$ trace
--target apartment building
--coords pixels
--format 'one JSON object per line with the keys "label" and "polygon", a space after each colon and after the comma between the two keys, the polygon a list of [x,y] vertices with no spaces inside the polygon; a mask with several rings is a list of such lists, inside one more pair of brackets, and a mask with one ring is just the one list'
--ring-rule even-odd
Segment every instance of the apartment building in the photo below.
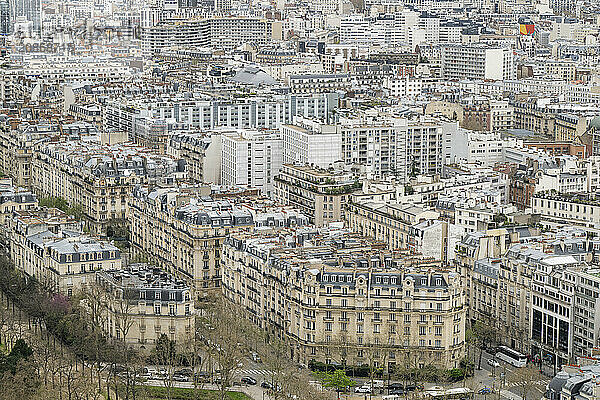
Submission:
{"label": "apartment building", "polygon": [[600,363],[597,356],[586,358],[580,358],[576,364],[565,365],[549,383],[544,398],[556,400],[562,398],[562,396],[575,397],[585,400],[592,400],[600,397],[600,385],[597,380],[600,376]]}
{"label": "apartment building", "polygon": [[253,43],[259,46],[269,44],[273,40],[282,40],[282,22],[255,17],[219,16],[209,17],[172,22],[164,21],[155,25],[144,27],[141,32],[142,40],[142,51],[148,56],[153,55],[163,49],[175,46],[186,47],[208,47],[225,50],[232,50],[246,43]]}
{"label": "apartment building", "polygon": [[[74,56],[53,56],[25,57],[21,65],[14,65],[8,69],[2,69],[1,74],[6,85],[10,82],[15,83],[20,80],[36,81],[40,78],[49,84],[61,84],[86,81],[109,82],[120,81],[125,76],[131,75],[132,69],[122,61],[110,58],[104,59],[100,57],[94,58],[89,58]],[[2,101],[10,101],[15,99],[11,97],[9,92],[5,92]]]}
{"label": "apartment building", "polygon": [[221,282],[222,270],[221,246],[226,237],[236,229],[253,226],[254,221],[250,212],[240,209],[227,201],[203,200],[197,189],[166,188],[153,190],[143,187],[136,187],[129,203],[129,218],[131,222],[132,254],[150,258],[155,261],[164,269],[187,282],[197,297],[201,297],[211,291],[219,290]]}
{"label": "apartment building", "polygon": [[383,80],[383,88],[386,89],[390,96],[394,97],[409,98],[414,98],[421,95],[423,90],[423,79],[415,78],[408,76],[402,77],[389,77]]}
{"label": "apartment building", "polygon": [[68,109],[67,114],[72,116],[79,121],[83,121],[98,126],[100,129],[102,122],[101,107],[96,104],[83,104],[73,103],[75,104],[70,104]]}
{"label": "apartment building", "polygon": [[283,144],[279,132],[272,132],[244,130],[226,131],[221,133],[221,183],[226,186],[239,186],[256,188],[269,197],[274,194],[275,178],[282,166],[282,154]]}
{"label": "apartment building", "polygon": [[169,157],[154,154],[143,148],[129,144],[122,144],[111,146],[75,141],[69,141],[61,143],[51,143],[40,148],[34,153],[31,170],[31,185],[35,193],[42,197],[53,197],[65,199],[68,204],[80,206],[87,226],[92,232],[99,233],[104,232],[108,223],[114,219],[123,219],[127,217],[127,202],[136,184],[153,183],[171,183],[184,176],[183,165],[176,160]]}
{"label": "apartment building", "polygon": [[410,204],[395,204],[392,202],[372,202],[368,200],[357,202],[351,198],[352,202],[348,204],[347,209],[344,215],[349,228],[354,231],[359,233],[363,236],[385,243],[389,249],[400,250],[408,249],[411,238],[411,227],[425,220],[435,220],[440,216],[437,212],[429,210]]}
{"label": "apartment building", "polygon": [[494,47],[483,44],[476,43],[474,44],[444,44],[441,48],[442,55],[441,59],[442,67],[442,74],[445,79],[496,80],[514,79],[515,73],[512,48],[508,47]]}
{"label": "apartment building", "polygon": [[207,154],[209,147],[216,146],[220,159],[220,144],[221,140],[219,134],[211,135],[197,132],[195,133],[192,132],[188,133],[177,133],[170,135],[167,147],[166,153],[170,156],[176,159],[181,159],[185,161],[185,170],[188,179],[198,183],[207,182],[220,183],[220,175],[218,181],[210,180],[210,172],[211,167],[210,162],[220,164],[220,160],[211,160]]}
{"label": "apartment building", "polygon": [[0,179],[0,225],[6,226],[7,220],[11,218],[15,212],[36,209],[38,205],[38,201],[36,196],[28,190],[21,188],[14,188],[9,179]]}
{"label": "apartment building", "polygon": [[566,276],[570,283],[570,287],[574,288],[574,297],[572,301],[572,343],[573,349],[572,353],[578,356],[592,356],[593,349],[599,347],[600,343],[600,332],[597,328],[600,323],[600,272],[597,268],[591,267],[586,269],[582,268],[573,269],[566,272]]}
{"label": "apartment building", "polygon": [[304,165],[297,165],[283,164],[279,173],[275,178],[274,196],[276,201],[285,205],[291,205],[310,217],[310,221],[317,226],[322,226],[334,221],[342,221],[344,217],[344,211],[352,192],[358,190],[362,186],[354,177],[352,173],[343,171],[328,170]]}
{"label": "apartment building", "polygon": [[[353,234],[332,234],[329,239],[326,234],[303,232],[299,231],[288,234],[294,245],[282,246],[279,237],[267,235],[232,234],[225,242],[223,249],[224,263],[223,290],[226,297],[247,310],[248,317],[260,327],[283,337],[286,341],[292,359],[304,365],[314,360],[329,364],[354,365],[368,365],[388,371],[414,357],[417,366],[435,365],[444,368],[455,368],[464,354],[464,337],[465,321],[464,294],[460,276],[456,273],[436,268],[435,263],[397,257],[392,253]],[[311,237],[310,245],[302,246],[297,239]]]}
{"label": "apartment building", "polygon": [[585,266],[592,258],[591,244],[587,241],[585,231],[578,228],[566,227],[556,231],[542,234],[525,226],[476,232],[466,235],[457,247],[456,264],[466,278],[466,287],[469,317],[472,322],[478,321],[491,326],[497,330],[497,340],[501,343],[523,352],[548,365],[557,367],[573,361],[575,356],[589,356],[599,340],[594,329],[598,304],[593,294],[599,290],[595,269]]}
{"label": "apartment building", "polygon": [[284,125],[280,126],[280,131],[283,143],[283,164],[312,165],[322,168],[327,168],[337,161],[341,160],[341,134],[338,128],[334,125],[325,124],[320,121],[301,117],[294,117],[294,124]]}
{"label": "apartment building", "polygon": [[161,269],[142,264],[132,264],[123,269],[101,271],[97,273],[95,282],[106,292],[106,320],[103,329],[107,337],[122,341],[129,345],[136,346],[143,350],[150,350],[163,333],[172,341],[180,342],[193,337],[195,322],[193,297],[191,288],[182,280],[176,279],[172,274],[166,273]]}
{"label": "apartment building", "polygon": [[42,124],[32,125],[15,120],[8,120],[4,126],[0,130],[0,148],[3,173],[11,177],[15,185],[23,187],[29,187],[31,176],[31,161],[33,156],[34,144],[50,137],[57,133],[57,127],[55,126]]}
{"label": "apartment building", "polygon": [[414,120],[366,112],[356,117],[341,117],[339,122],[342,138],[342,159],[347,164],[355,164],[361,166],[373,177],[395,176],[403,178],[420,174],[425,175],[440,175],[443,162],[443,147],[444,141],[442,125],[435,120],[424,117]]}
{"label": "apartment building", "polygon": [[304,74],[300,75],[293,75],[289,76],[289,84],[291,93],[296,94],[327,93],[341,91],[347,92],[351,87],[351,75],[347,74]]}
{"label": "apartment building", "polygon": [[532,213],[536,214],[540,214],[542,218],[550,220],[565,222],[586,226],[595,227],[600,223],[600,204],[593,194],[576,194],[540,192],[534,194],[531,200]]}
{"label": "apartment building", "polygon": [[36,279],[49,290],[72,296],[93,282],[96,271],[121,268],[121,257],[120,250],[111,244],[86,235],[81,234],[81,225],[71,217],[56,209],[48,210],[15,212],[15,217],[8,222],[8,230],[11,259],[17,269]]}
{"label": "apartment building", "polygon": [[562,141],[573,142],[587,130],[588,124],[588,118],[583,115],[564,113],[559,113],[555,115],[554,128],[554,141]]}
{"label": "apartment building", "polygon": [[493,131],[488,133],[468,130],[460,128],[451,130],[445,128],[444,132],[446,137],[445,156],[445,164],[460,164],[462,163],[475,164],[483,166],[492,166],[499,162],[503,161],[503,149],[506,144],[498,131]]}
{"label": "apartment building", "polygon": [[260,96],[226,100],[195,96],[191,98],[180,96],[167,96],[163,95],[157,98],[148,98],[148,96],[135,96],[133,100],[114,99],[108,100],[103,107],[103,124],[105,128],[128,132],[133,137],[135,119],[144,118],[151,120],[174,120],[181,129],[190,130],[195,129],[210,130],[218,128],[247,129],[279,129],[282,124],[290,124],[296,115],[328,121],[332,118],[332,110],[338,106],[340,96],[331,90],[326,93],[320,93],[276,95],[265,97]]}

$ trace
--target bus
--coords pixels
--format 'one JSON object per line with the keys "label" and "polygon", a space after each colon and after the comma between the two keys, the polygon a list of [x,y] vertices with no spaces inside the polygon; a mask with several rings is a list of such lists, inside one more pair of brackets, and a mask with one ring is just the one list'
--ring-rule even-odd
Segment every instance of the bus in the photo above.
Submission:
{"label": "bus", "polygon": [[506,362],[516,367],[520,368],[525,366],[527,362],[527,357],[524,355],[508,347],[504,346],[499,346],[496,353],[496,358]]}
{"label": "bus", "polygon": [[448,389],[446,390],[440,387],[436,387],[434,386],[423,393],[422,399],[433,400],[470,400],[474,399],[474,393],[471,389],[462,387]]}

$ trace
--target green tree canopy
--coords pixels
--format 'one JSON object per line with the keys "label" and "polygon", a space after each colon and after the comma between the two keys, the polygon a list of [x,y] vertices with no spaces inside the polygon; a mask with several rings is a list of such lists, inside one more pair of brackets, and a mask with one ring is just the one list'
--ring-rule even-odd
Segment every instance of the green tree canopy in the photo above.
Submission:
{"label": "green tree canopy", "polygon": [[319,379],[323,387],[335,389],[338,395],[338,400],[340,392],[345,390],[350,387],[355,385],[357,383],[347,376],[345,370],[338,369],[332,372],[314,372],[315,376]]}

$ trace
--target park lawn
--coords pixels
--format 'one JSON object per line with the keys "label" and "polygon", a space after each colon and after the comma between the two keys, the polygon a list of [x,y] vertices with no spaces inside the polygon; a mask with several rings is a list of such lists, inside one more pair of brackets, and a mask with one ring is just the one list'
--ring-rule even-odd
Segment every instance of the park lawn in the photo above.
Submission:
{"label": "park lawn", "polygon": [[[219,393],[213,390],[199,389],[200,395],[198,398],[196,394],[193,389],[183,388],[171,388],[171,400],[194,400],[199,398],[203,400],[217,400]],[[147,400],[162,400],[167,399],[167,389],[163,387],[149,386],[140,386],[137,392],[145,394]],[[230,400],[252,400],[245,393],[240,392],[228,391],[226,397]]]}

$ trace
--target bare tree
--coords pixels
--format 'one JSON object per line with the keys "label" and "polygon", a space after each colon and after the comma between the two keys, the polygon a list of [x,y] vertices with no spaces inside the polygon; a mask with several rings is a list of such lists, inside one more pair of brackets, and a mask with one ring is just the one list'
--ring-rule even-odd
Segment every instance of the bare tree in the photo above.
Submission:
{"label": "bare tree", "polygon": [[518,368],[510,375],[509,382],[512,385],[519,388],[520,396],[525,400],[535,398],[539,398],[539,394],[543,393],[540,383],[541,379],[541,375],[539,370],[531,364],[529,364],[523,367]]}
{"label": "bare tree", "polygon": [[234,375],[247,352],[245,342],[250,329],[242,311],[223,297],[218,296],[205,304],[197,324],[198,335],[204,351],[219,368],[219,399],[224,400],[226,395],[226,390],[232,383]]}
{"label": "bare tree", "polygon": [[101,362],[101,355],[103,351],[102,330],[110,331],[108,315],[109,299],[107,292],[102,287],[95,283],[90,283],[82,291],[82,298],[85,310],[89,315],[89,320],[91,325],[96,372],[98,384],[98,392],[101,392],[102,373],[104,368]]}

